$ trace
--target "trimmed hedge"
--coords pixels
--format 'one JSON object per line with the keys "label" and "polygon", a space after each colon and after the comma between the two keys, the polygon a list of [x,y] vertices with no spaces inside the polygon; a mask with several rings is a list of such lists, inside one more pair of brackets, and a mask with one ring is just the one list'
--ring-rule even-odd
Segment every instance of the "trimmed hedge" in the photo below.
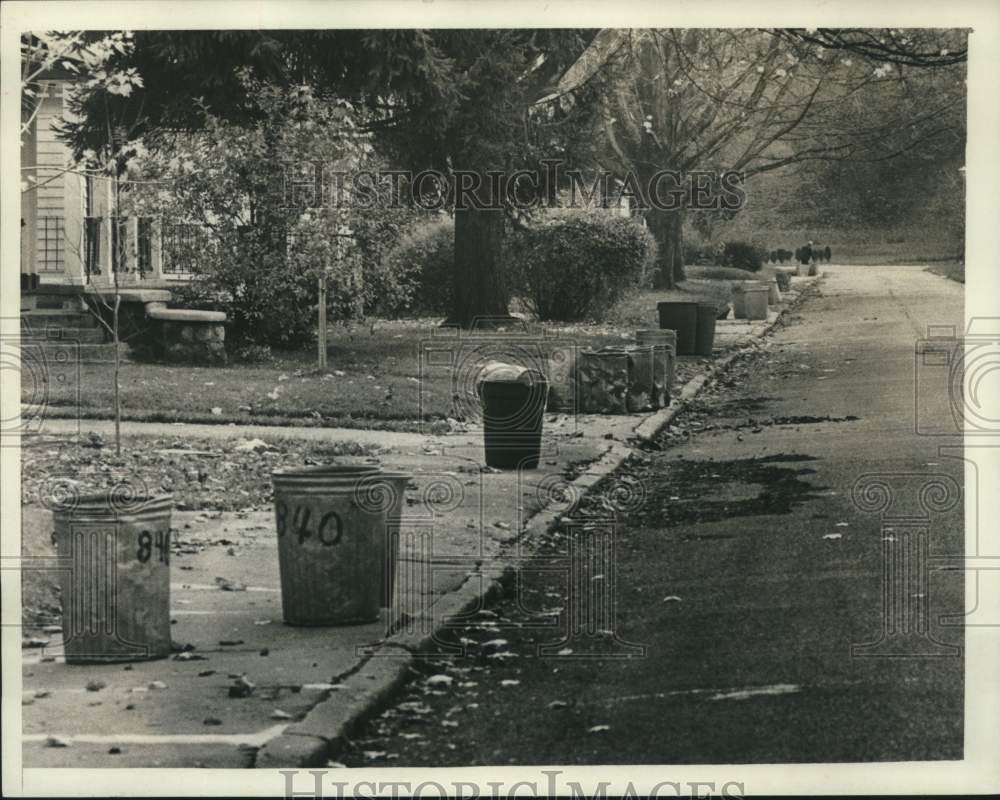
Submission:
{"label": "trimmed hedge", "polygon": [[454,235],[454,221],[447,216],[438,220],[418,224],[402,234],[397,244],[385,257],[385,269],[408,287],[406,299],[395,309],[397,313],[406,309],[412,313],[437,314],[448,314],[451,310],[453,287]]}
{"label": "trimmed hedge", "polygon": [[642,282],[655,258],[656,246],[652,235],[638,222],[601,210],[555,210],[546,213],[527,228],[515,232],[508,240],[506,262],[513,289],[541,320],[575,321],[600,318],[628,291]]}
{"label": "trimmed hedge", "polygon": [[718,261],[719,266],[732,267],[756,272],[762,268],[764,259],[767,255],[767,250],[755,244],[744,241],[730,241],[725,243]]}

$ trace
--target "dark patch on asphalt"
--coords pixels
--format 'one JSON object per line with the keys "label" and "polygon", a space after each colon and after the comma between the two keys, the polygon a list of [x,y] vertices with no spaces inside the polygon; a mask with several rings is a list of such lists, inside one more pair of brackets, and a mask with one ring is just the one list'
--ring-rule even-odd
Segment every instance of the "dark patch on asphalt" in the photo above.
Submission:
{"label": "dark patch on asphalt", "polygon": [[[813,485],[804,478],[815,474],[815,470],[805,467],[778,466],[776,462],[814,460],[810,456],[774,455],[763,458],[697,461],[684,459],[655,458],[632,475],[643,484],[646,499],[642,506],[626,516],[626,524],[650,525],[666,528],[693,524],[715,522],[741,517],[791,513],[798,505],[821,498],[827,487]],[[753,497],[724,497],[727,491],[745,495],[747,486],[757,487]]]}
{"label": "dark patch on asphalt", "polygon": [[738,398],[725,401],[717,404],[715,408],[715,412],[721,415],[727,415],[735,413],[750,413],[763,411],[767,408],[768,404],[778,399],[774,397],[760,396],[761,397],[743,398]]}
{"label": "dark patch on asphalt", "polygon": [[774,417],[762,424],[775,425],[810,424],[815,424],[825,422],[839,422],[858,421],[860,417],[853,415],[849,415],[842,417],[834,417],[830,415],[818,416],[798,415],[800,416],[794,416]]}
{"label": "dark patch on asphalt", "polygon": [[792,463],[806,461],[816,461],[816,457],[800,454],[772,454],[774,455],[763,456],[755,460],[759,463],[764,463],[787,462]]}

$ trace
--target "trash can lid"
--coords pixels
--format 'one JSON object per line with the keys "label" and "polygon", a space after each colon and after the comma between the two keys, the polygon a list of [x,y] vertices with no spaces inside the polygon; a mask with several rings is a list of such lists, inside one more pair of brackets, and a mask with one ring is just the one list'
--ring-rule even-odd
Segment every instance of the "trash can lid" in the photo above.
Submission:
{"label": "trash can lid", "polygon": [[536,369],[529,368],[519,365],[496,361],[489,361],[481,368],[477,380],[477,384],[489,382],[520,383],[528,385],[545,381],[544,373]]}

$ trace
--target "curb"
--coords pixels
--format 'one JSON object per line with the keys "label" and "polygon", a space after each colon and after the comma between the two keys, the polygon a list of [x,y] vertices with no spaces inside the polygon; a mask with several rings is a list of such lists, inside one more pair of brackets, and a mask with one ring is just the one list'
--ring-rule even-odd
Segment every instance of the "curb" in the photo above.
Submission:
{"label": "curb", "polygon": [[[339,684],[341,688],[312,708],[303,720],[288,727],[285,732],[265,744],[257,753],[254,768],[305,767],[324,766],[344,749],[354,731],[388,704],[398,686],[403,683],[418,654],[427,650],[433,643],[439,626],[427,632],[396,635],[365,660],[357,670]],[[456,590],[440,597],[428,611],[427,622],[469,615],[488,605],[514,573],[512,562],[501,569],[490,569],[470,578]],[[706,383],[729,366],[746,348],[740,345],[728,355],[688,381],[668,407],[649,416],[633,429],[636,440],[649,441],[678,414]],[[579,476],[568,484],[582,496],[591,488],[619,468],[633,452],[633,447],[615,442]],[[520,538],[544,534],[565,512],[543,508],[530,518],[520,533]],[[806,295],[803,289],[776,316],[752,330],[748,341],[758,340],[772,330],[790,309],[794,308]]]}

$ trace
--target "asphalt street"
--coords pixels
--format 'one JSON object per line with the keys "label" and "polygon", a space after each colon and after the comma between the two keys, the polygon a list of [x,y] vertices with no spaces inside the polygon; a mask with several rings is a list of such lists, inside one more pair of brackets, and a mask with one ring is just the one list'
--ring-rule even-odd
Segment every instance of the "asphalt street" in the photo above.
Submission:
{"label": "asphalt street", "polygon": [[938,448],[961,440],[917,431],[950,429],[945,369],[914,357],[929,324],[962,326],[963,288],[915,267],[832,267],[816,292],[754,351],[738,362],[563,526],[539,542],[500,601],[444,635],[440,654],[425,659],[390,707],[366,724],[338,759],[347,766],[446,766],[491,764],[761,763],[961,759],[963,749],[962,571],[937,568],[963,550],[962,462],[942,455]]}

